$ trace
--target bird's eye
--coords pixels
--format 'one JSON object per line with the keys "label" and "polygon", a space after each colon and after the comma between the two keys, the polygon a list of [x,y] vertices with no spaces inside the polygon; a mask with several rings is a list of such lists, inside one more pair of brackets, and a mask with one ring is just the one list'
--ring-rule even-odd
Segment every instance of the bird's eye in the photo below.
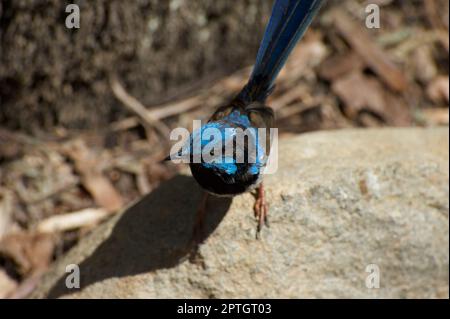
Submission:
{"label": "bird's eye", "polygon": [[214,156],[214,149],[211,149],[210,154],[212,156]]}

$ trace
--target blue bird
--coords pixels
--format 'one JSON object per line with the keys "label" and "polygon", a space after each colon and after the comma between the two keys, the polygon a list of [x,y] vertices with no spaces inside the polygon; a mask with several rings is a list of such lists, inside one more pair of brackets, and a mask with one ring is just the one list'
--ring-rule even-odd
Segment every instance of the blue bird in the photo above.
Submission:
{"label": "blue bird", "polygon": [[199,209],[193,239],[201,237],[208,193],[219,196],[233,196],[258,188],[254,209],[257,220],[257,238],[263,225],[267,223],[268,207],[265,200],[262,179],[263,172],[266,165],[270,149],[270,135],[267,131],[264,137],[259,135],[260,129],[268,129],[273,127],[274,117],[273,110],[264,104],[267,98],[273,90],[275,79],[284,65],[291,51],[304,33],[322,4],[324,0],[276,0],[273,6],[271,16],[257,54],[256,62],[248,82],[236,97],[227,105],[218,108],[205,125],[191,134],[189,140],[179,152],[170,156],[170,158],[187,158],[194,178],[206,192],[203,198]]}

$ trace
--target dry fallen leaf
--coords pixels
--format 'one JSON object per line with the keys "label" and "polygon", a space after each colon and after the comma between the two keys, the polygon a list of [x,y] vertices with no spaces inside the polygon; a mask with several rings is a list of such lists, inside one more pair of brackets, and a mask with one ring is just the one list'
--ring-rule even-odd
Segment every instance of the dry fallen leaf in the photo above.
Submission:
{"label": "dry fallen leaf", "polygon": [[415,78],[416,78],[423,83],[427,83],[437,76],[438,70],[435,62],[433,57],[431,47],[426,45],[424,45],[417,48],[414,52],[412,56],[412,64],[413,62],[412,70],[413,68]]}
{"label": "dry fallen leaf", "polygon": [[360,71],[364,68],[365,65],[361,58],[354,52],[349,52],[344,54],[338,55],[334,55],[330,58],[326,60],[320,65],[319,72],[320,76],[328,81],[332,81],[343,76],[348,73]]}
{"label": "dry fallen leaf", "polygon": [[119,210],[124,205],[124,201],[121,195],[115,188],[108,178],[104,176],[101,170],[101,164],[96,157],[88,148],[82,140],[76,140],[65,146],[65,150],[68,156],[74,161],[77,172],[81,175],[81,182],[86,189],[92,196],[97,204],[111,212]]}
{"label": "dry fallen leaf", "polygon": [[0,269],[0,299],[4,299],[7,298],[12,295],[12,293],[16,290],[17,286],[17,282],[10,277],[8,275],[3,269]]}
{"label": "dry fallen leaf", "polygon": [[359,72],[354,72],[335,81],[332,85],[332,90],[345,104],[344,110],[347,116],[352,119],[357,119],[361,111],[365,110],[376,114],[382,118],[386,123],[396,125],[406,125],[410,123],[409,110],[402,100],[389,92],[383,86],[375,77],[366,75]]}
{"label": "dry fallen leaf", "polygon": [[9,258],[18,266],[17,269],[22,276],[26,276],[39,270],[39,271],[47,268],[52,258],[55,243],[55,239],[53,236],[45,234],[34,234],[26,232],[16,232],[18,233],[13,233],[6,236],[0,241],[0,254],[5,258]]}
{"label": "dry fallen leaf", "polygon": [[448,103],[449,101],[449,77],[447,76],[438,76],[428,85],[427,90],[427,94],[430,99],[437,104],[438,104],[444,101]]}
{"label": "dry fallen leaf", "polygon": [[404,75],[391,60],[386,52],[383,51],[369,35],[365,32],[365,28],[362,28],[360,24],[358,24],[346,13],[342,9],[338,9],[333,12],[333,18],[334,24],[338,31],[365,62],[392,90],[402,92],[406,90],[408,85],[406,77]]}
{"label": "dry fallen leaf", "polygon": [[419,119],[423,121],[425,125],[448,125],[449,123],[449,109],[448,107],[444,108],[440,108],[430,108],[421,110],[419,114],[418,113]]}

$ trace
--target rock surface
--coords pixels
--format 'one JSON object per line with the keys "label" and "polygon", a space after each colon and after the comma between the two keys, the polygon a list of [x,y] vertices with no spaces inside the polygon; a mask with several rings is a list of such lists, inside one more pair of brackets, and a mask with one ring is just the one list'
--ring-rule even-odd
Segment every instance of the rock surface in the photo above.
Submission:
{"label": "rock surface", "polygon": [[[355,130],[313,133],[282,140],[279,148],[280,162],[277,174],[266,176],[266,189],[270,206],[270,228],[264,228],[261,240],[255,240],[255,222],[252,211],[253,198],[249,193],[230,200],[216,199],[209,202],[206,239],[194,260],[190,260],[187,245],[193,223],[196,205],[201,193],[191,177],[180,175],[169,181],[128,209],[103,224],[64,257],[46,275],[32,297],[119,298],[174,298],[207,297],[344,298],[449,298],[449,213],[448,128],[435,129],[401,129]],[[67,290],[65,266],[74,263],[80,265],[81,289]],[[372,263],[379,269],[379,288],[367,289],[366,282]]]}

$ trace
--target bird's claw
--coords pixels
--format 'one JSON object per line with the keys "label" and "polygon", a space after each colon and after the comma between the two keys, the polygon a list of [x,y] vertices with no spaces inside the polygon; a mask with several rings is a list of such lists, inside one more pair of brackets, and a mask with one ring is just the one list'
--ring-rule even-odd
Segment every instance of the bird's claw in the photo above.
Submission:
{"label": "bird's claw", "polygon": [[259,239],[260,237],[260,233],[264,224],[267,227],[269,227],[268,216],[268,205],[265,200],[264,190],[262,186],[260,186],[257,193],[257,197],[255,201],[254,208],[254,215],[257,220],[257,225],[256,238]]}

